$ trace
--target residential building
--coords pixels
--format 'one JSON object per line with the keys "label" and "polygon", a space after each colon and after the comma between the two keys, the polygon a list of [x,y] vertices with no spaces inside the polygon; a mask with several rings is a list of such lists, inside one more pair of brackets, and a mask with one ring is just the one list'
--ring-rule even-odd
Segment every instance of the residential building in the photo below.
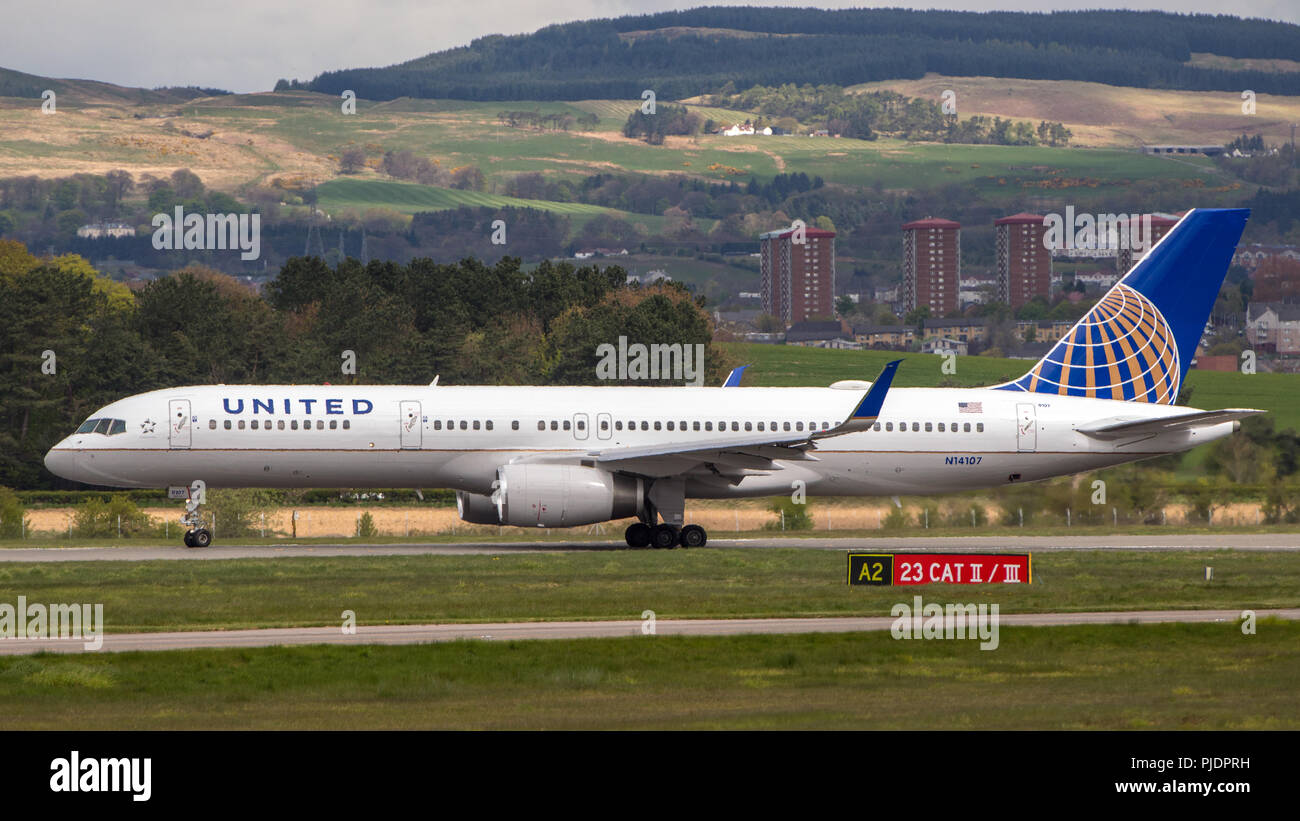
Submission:
{"label": "residential building", "polygon": [[950,220],[929,217],[903,224],[904,240],[904,303],[908,311],[928,305],[932,316],[941,317],[957,310],[960,290],[960,224]]}
{"label": "residential building", "polygon": [[995,220],[995,238],[997,281],[997,299],[1016,309],[1037,297],[1050,298],[1052,271],[1052,256],[1044,241],[1047,229],[1045,217],[1024,212]]}
{"label": "residential building", "polygon": [[800,230],[802,237],[793,228],[763,233],[760,237],[760,267],[763,310],[788,325],[812,319],[826,319],[834,316],[835,282],[835,231],[807,227]]}

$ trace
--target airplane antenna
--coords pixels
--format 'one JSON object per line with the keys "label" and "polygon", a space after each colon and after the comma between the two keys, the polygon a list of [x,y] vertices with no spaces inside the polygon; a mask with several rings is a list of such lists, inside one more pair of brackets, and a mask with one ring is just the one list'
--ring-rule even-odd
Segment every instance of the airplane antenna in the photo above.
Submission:
{"label": "airplane antenna", "polygon": [[440,373],[439,375],[435,375],[435,377],[431,383],[430,382],[430,387],[434,387],[438,385],[439,377],[440,379]]}

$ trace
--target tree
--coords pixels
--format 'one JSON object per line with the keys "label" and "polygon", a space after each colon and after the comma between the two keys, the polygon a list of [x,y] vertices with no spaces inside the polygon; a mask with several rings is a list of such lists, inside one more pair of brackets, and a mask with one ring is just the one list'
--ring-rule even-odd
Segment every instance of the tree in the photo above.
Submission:
{"label": "tree", "polygon": [[363,149],[358,146],[353,146],[344,150],[340,157],[340,172],[344,174],[355,174],[365,167],[366,159],[366,155]]}

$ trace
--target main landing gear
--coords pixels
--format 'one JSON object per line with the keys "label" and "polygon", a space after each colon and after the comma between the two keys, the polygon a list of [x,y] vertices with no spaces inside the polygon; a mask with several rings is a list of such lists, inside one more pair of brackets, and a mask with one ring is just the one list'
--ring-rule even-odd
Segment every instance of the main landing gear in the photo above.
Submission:
{"label": "main landing gear", "polygon": [[[679,480],[657,480],[651,486],[640,520],[628,527],[625,533],[625,540],[630,547],[639,548],[671,549],[679,546],[684,548],[703,547],[707,542],[707,534],[703,527],[694,524],[680,525],[684,510],[684,483]],[[656,524],[661,516],[665,522]]]}
{"label": "main landing gear", "polygon": [[703,547],[707,542],[707,533],[701,526],[692,524],[680,528],[669,524],[660,524],[652,526],[642,522],[638,522],[629,526],[625,533],[625,540],[630,547],[639,548],[671,549],[679,546],[684,548]]}

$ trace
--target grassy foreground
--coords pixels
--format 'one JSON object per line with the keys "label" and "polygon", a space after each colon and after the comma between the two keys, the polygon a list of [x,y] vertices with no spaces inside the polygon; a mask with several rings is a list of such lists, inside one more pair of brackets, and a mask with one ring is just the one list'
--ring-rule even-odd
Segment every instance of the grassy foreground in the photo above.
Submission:
{"label": "grassy foreground", "polygon": [[1251,637],[1232,624],[1003,628],[999,650],[981,651],[974,641],[897,641],[888,632],[703,638],[664,636],[499,643],[472,641],[404,647],[310,647],[0,658],[0,729],[336,728],[343,729],[487,728],[492,729],[782,728],[855,729],[1294,729],[1300,726],[1300,624],[1265,620]]}
{"label": "grassy foreground", "polygon": [[[1300,606],[1300,554],[1287,552],[1192,551],[1166,552],[1071,551],[1034,554],[1033,584],[974,587],[849,588],[846,583],[846,555],[838,551],[721,549],[701,551],[629,551],[507,555],[342,557],[220,561],[17,563],[0,565],[0,602],[81,602],[102,603],[108,632],[339,625],[343,610],[354,610],[358,624],[624,619],[638,619],[647,608],[662,618],[887,616],[892,605],[918,594],[943,600],[998,603],[1003,613],[1211,608],[1258,609]],[[1204,581],[1205,565],[1214,567],[1214,581]]]}

